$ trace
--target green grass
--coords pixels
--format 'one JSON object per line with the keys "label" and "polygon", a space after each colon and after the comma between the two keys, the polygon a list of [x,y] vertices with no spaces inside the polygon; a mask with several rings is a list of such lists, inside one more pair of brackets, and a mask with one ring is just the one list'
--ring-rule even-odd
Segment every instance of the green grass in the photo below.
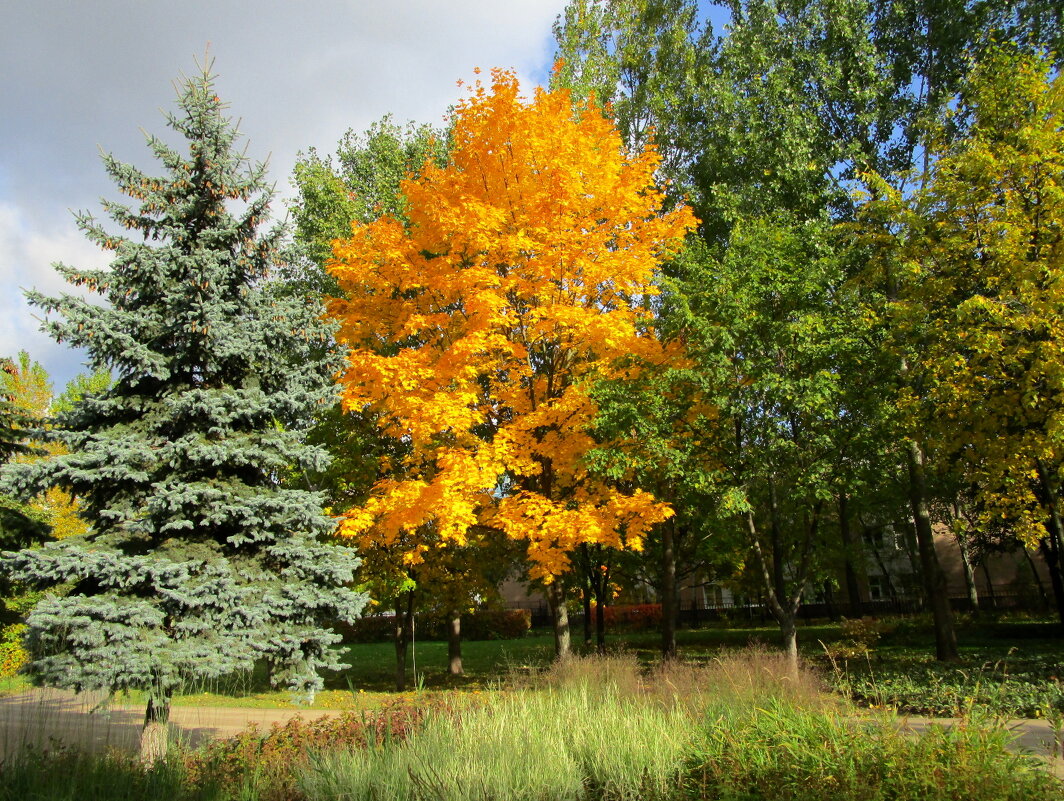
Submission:
{"label": "green grass", "polygon": [[[948,666],[934,661],[930,621],[918,617],[877,622],[884,634],[866,657],[827,659],[825,650],[844,645],[847,636],[839,624],[820,622],[799,627],[799,650],[809,661],[820,666],[828,682],[840,693],[865,705],[890,706],[907,713],[952,716],[973,711],[1016,717],[1064,714],[1064,646],[1053,624],[1042,621],[962,621],[958,631],[962,663]],[[517,640],[470,641],[463,643],[464,675],[456,677],[447,672],[447,648],[444,642],[417,641],[408,653],[408,692],[478,691],[491,688],[507,677],[529,673],[550,663],[554,653],[551,634],[539,631]],[[326,677],[326,690],[317,695],[311,709],[373,709],[394,697],[395,650],[391,643],[370,643],[345,646],[345,659],[352,668]],[[231,706],[261,708],[303,708],[285,691],[271,689],[264,671],[190,688],[173,701],[178,706]],[[723,651],[760,643],[775,648],[780,642],[779,630],[772,624],[737,627],[718,625],[676,633],[682,658],[694,663],[707,663]],[[659,634],[653,631],[609,634],[610,650],[623,649],[647,666],[659,659]],[[0,678],[0,695],[26,691],[30,685],[24,677]],[[145,701],[139,693],[117,696],[116,703],[140,706]],[[574,642],[578,653],[584,649],[578,637]]]}
{"label": "green grass", "polygon": [[[451,676],[447,671],[448,659],[446,642],[419,641],[407,656],[408,682],[412,679],[415,670],[424,687],[432,689],[485,689],[509,674],[532,671],[548,664],[554,656],[553,635],[537,632],[520,639],[506,640],[466,641],[462,646],[464,676]],[[350,679],[351,685],[369,691],[391,691],[395,684],[395,651],[392,643],[368,643],[348,646],[343,660],[352,666],[346,674],[329,679],[327,685],[337,690]]]}

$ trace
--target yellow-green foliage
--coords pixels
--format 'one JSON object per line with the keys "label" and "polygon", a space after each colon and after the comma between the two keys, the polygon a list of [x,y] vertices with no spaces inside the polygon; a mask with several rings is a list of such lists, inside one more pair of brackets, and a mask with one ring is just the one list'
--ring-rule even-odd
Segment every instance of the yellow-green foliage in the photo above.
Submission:
{"label": "yellow-green foliage", "polygon": [[1046,504],[1056,500],[1050,487],[1064,460],[1064,404],[1064,255],[1064,79],[1043,60],[1003,49],[992,51],[972,73],[953,120],[968,126],[960,140],[947,137],[953,126],[944,126],[928,143],[929,167],[909,198],[874,180],[883,197],[866,207],[865,222],[879,222],[879,233],[870,237],[900,290],[892,309],[894,329],[904,343],[912,376],[910,396],[901,406],[933,445],[965,456],[969,481],[977,487],[986,517],[1012,520],[1019,535],[1031,545],[1045,534]]}
{"label": "yellow-green foliage", "polygon": [[15,624],[3,628],[0,632],[0,677],[9,677],[14,675],[29,662],[29,656],[23,644],[23,637],[27,627],[23,624]]}

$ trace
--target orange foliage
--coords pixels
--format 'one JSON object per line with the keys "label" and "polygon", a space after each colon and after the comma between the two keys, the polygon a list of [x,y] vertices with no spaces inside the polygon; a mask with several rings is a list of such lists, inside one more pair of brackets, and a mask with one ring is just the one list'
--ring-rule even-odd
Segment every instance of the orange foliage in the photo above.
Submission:
{"label": "orange foliage", "polygon": [[[344,408],[378,411],[386,433],[410,443],[410,457],[341,524],[341,534],[369,544],[391,544],[430,528],[434,539],[464,543],[470,527],[480,523],[527,541],[534,576],[547,579],[568,569],[567,552],[581,542],[638,548],[648,527],[669,516],[670,510],[645,492],[624,493],[588,476],[581,459],[594,443],[587,430],[597,410],[586,388],[595,378],[637,373],[640,363],[658,363],[665,357],[644,309],[655,265],[678,247],[694,220],[686,206],[665,214],[652,178],[659,159],[654,149],[626,154],[616,128],[592,105],[574,108],[568,92],[536,90],[533,101],[521,99],[513,73],[494,71],[490,89],[478,82],[456,111],[451,162],[443,168],[426,163],[419,179],[403,182],[410,223],[385,217],[366,225],[354,224],[351,239],[336,241],[331,269],[347,297],[331,301],[330,311],[340,323],[339,339],[350,347],[350,365],[342,377]],[[424,557],[412,550],[408,558],[416,563]]]}

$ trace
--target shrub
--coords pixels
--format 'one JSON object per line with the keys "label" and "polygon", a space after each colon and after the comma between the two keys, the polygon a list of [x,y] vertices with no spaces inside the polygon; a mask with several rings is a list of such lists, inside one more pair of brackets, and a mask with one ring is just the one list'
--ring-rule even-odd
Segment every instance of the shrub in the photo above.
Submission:
{"label": "shrub", "polygon": [[841,640],[830,645],[823,645],[829,658],[833,660],[862,658],[871,655],[884,635],[892,633],[896,627],[867,616],[856,619],[843,618],[840,627]]}
{"label": "shrub", "polygon": [[688,765],[688,798],[721,801],[849,801],[853,799],[905,801],[1020,801],[1056,797],[1064,788],[1037,758],[1009,753],[1004,749],[1010,735],[1004,728],[986,729],[961,725],[948,729],[935,727],[917,736],[902,734],[890,720],[860,720],[842,712],[810,711],[776,700],[756,710],[738,714],[724,708],[703,739],[705,751]]}
{"label": "shrub", "polygon": [[360,618],[351,623],[337,622],[333,623],[333,629],[341,635],[343,643],[347,644],[356,643],[381,642],[388,641],[394,636],[395,620],[393,616],[374,615]]}
{"label": "shrub", "polygon": [[513,609],[511,610],[481,610],[462,618],[462,633],[464,638],[472,640],[516,639],[526,636],[531,626],[531,611],[527,609]]}
{"label": "shrub", "polygon": [[253,725],[235,737],[211,742],[183,756],[183,770],[189,784],[198,787],[220,786],[237,798],[251,797],[265,801],[285,801],[299,797],[295,784],[295,774],[309,763],[314,753],[330,750],[356,750],[373,749],[405,741],[433,712],[449,718],[452,710],[438,697],[433,703],[414,705],[405,701],[398,701],[373,712],[346,712],[333,717],[322,717],[308,722],[296,717],[284,724],[275,724],[265,733]]}
{"label": "shrub", "polygon": [[[619,630],[638,631],[655,629],[660,627],[662,619],[662,609],[660,604],[639,604],[637,605],[616,605],[604,607],[604,622],[606,627],[611,630]],[[596,606],[592,604],[592,618],[596,615]]]}
{"label": "shrub", "polygon": [[9,677],[14,675],[29,662],[29,655],[23,644],[23,638],[27,627],[23,624],[14,624],[3,628],[0,632],[0,677]]}

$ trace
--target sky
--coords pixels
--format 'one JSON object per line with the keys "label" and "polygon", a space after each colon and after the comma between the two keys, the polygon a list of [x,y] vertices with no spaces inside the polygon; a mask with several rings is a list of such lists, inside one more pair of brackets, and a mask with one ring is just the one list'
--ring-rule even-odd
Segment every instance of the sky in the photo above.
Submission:
{"label": "sky", "polygon": [[[144,143],[144,133],[167,134],[162,112],[174,108],[176,78],[197,73],[206,53],[213,61],[218,93],[240,125],[249,158],[268,161],[280,196],[291,196],[290,174],[298,152],[311,147],[330,153],[347,128],[361,131],[389,112],[399,121],[442,123],[446,110],[462,95],[455,82],[472,79],[474,68],[513,68],[528,89],[545,80],[554,53],[551,27],[566,0],[256,0],[252,3],[213,0],[1,0],[0,5],[0,273],[0,355],[13,356],[24,348],[50,372],[57,392],[84,367],[84,353],[56,343],[38,331],[40,311],[27,305],[22,291],[33,287],[49,296],[72,290],[50,266],[56,261],[78,268],[106,267],[108,258],[78,232],[72,212],[87,211],[101,218],[100,197],[118,197],[99,160],[103,150],[152,174],[160,171]],[[281,197],[273,211],[284,214]]]}

